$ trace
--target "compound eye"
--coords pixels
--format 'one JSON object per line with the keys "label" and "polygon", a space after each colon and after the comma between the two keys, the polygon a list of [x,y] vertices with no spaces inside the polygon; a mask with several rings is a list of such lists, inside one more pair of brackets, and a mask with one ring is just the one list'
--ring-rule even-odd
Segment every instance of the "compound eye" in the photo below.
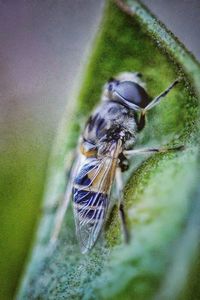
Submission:
{"label": "compound eye", "polygon": [[121,82],[115,89],[116,92],[125,100],[129,102],[137,105],[142,108],[146,107],[146,106],[149,102],[149,98],[146,92],[140,85],[133,82],[127,81],[123,81],[125,82]]}

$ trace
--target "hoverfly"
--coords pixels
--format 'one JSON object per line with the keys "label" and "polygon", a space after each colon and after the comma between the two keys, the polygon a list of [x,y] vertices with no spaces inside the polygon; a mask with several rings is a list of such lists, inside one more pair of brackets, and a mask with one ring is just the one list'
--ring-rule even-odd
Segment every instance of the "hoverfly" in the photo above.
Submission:
{"label": "hoverfly", "polygon": [[170,150],[180,149],[183,147],[169,148],[153,148],[133,149],[136,142],[137,134],[145,127],[146,113],[160,102],[180,80],[175,80],[169,87],[158,96],[151,100],[145,88],[145,85],[141,78],[142,74],[137,72],[133,73],[129,72],[123,72],[116,77],[109,80],[104,86],[100,103],[93,112],[86,123],[79,144],[79,151],[76,162],[72,170],[70,178],[70,183],[67,188],[65,200],[58,210],[55,229],[51,240],[56,240],[72,193],[73,197],[73,204],[77,238],[80,244],[81,252],[85,253],[92,249],[100,234],[106,219],[110,202],[110,195],[112,185],[115,179],[118,195],[119,213],[124,234],[125,240],[128,241],[129,237],[123,205],[122,188],[123,190],[122,173],[128,169],[129,165],[129,158],[137,154],[164,152]]}

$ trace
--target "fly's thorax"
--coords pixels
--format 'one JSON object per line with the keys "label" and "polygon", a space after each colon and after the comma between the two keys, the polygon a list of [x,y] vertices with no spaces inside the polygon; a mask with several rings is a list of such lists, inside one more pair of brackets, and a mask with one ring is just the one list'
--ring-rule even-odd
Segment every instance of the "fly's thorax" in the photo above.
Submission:
{"label": "fly's thorax", "polygon": [[86,125],[83,135],[84,139],[95,145],[99,149],[98,152],[101,155],[105,153],[105,149],[110,146],[108,144],[113,141],[122,140],[125,149],[129,149],[133,143],[134,144],[137,131],[137,124],[136,113],[120,104],[115,102],[110,101],[106,101],[98,106],[89,119]]}

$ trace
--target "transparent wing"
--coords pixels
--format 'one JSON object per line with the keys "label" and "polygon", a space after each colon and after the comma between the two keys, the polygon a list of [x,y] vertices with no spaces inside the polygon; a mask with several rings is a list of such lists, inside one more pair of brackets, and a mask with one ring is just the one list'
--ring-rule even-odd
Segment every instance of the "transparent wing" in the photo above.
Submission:
{"label": "transparent wing", "polygon": [[106,153],[104,158],[100,159],[94,158],[88,158],[80,169],[74,182],[73,195],[74,212],[75,216],[76,230],[82,253],[85,253],[91,249],[95,243],[100,233],[106,217],[107,209],[108,209],[110,192],[116,169],[118,156],[121,149],[121,141],[111,145],[112,146],[108,153]]}
{"label": "transparent wing", "polygon": [[69,172],[69,176],[67,185],[64,198],[58,208],[57,213],[56,211],[55,221],[50,240],[51,244],[55,244],[56,240],[57,241],[65,215],[71,199],[72,194],[73,182],[75,175],[77,172],[81,164],[81,161],[82,155],[78,154],[80,155],[76,155],[77,158],[71,164]]}

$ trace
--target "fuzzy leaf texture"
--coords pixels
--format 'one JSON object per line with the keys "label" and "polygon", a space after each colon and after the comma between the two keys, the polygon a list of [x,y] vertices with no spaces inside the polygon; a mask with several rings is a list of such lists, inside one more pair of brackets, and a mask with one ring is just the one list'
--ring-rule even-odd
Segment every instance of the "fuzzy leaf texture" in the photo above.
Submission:
{"label": "fuzzy leaf texture", "polygon": [[[199,119],[200,67],[198,63],[179,41],[138,2],[131,0],[126,2],[118,1],[108,1],[104,13],[100,29],[93,45],[91,55],[83,79],[78,97],[73,102],[64,118],[52,155],[47,181],[43,213],[34,246],[18,294],[17,299],[125,299],[130,300],[163,299],[191,300],[200,298],[199,281],[199,247],[200,223],[198,212],[200,208],[199,169]],[[152,97],[157,95],[178,77],[183,78],[165,100],[148,114],[148,122],[138,141],[137,146],[185,145],[185,150],[180,152],[156,154],[145,159],[137,158],[133,160],[131,170],[126,177],[127,183],[124,190],[125,208],[131,233],[131,242],[127,246],[123,242],[117,209],[113,210],[105,228],[104,237],[100,239],[92,252],[87,255],[81,255],[76,238],[72,209],[68,209],[57,246],[52,253],[49,249],[49,240],[55,216],[56,208],[65,191],[66,179],[65,171],[66,163],[71,160],[71,151],[76,145],[81,128],[94,105],[99,101],[102,86],[107,79],[122,71],[138,71],[143,73],[149,93]]]}

